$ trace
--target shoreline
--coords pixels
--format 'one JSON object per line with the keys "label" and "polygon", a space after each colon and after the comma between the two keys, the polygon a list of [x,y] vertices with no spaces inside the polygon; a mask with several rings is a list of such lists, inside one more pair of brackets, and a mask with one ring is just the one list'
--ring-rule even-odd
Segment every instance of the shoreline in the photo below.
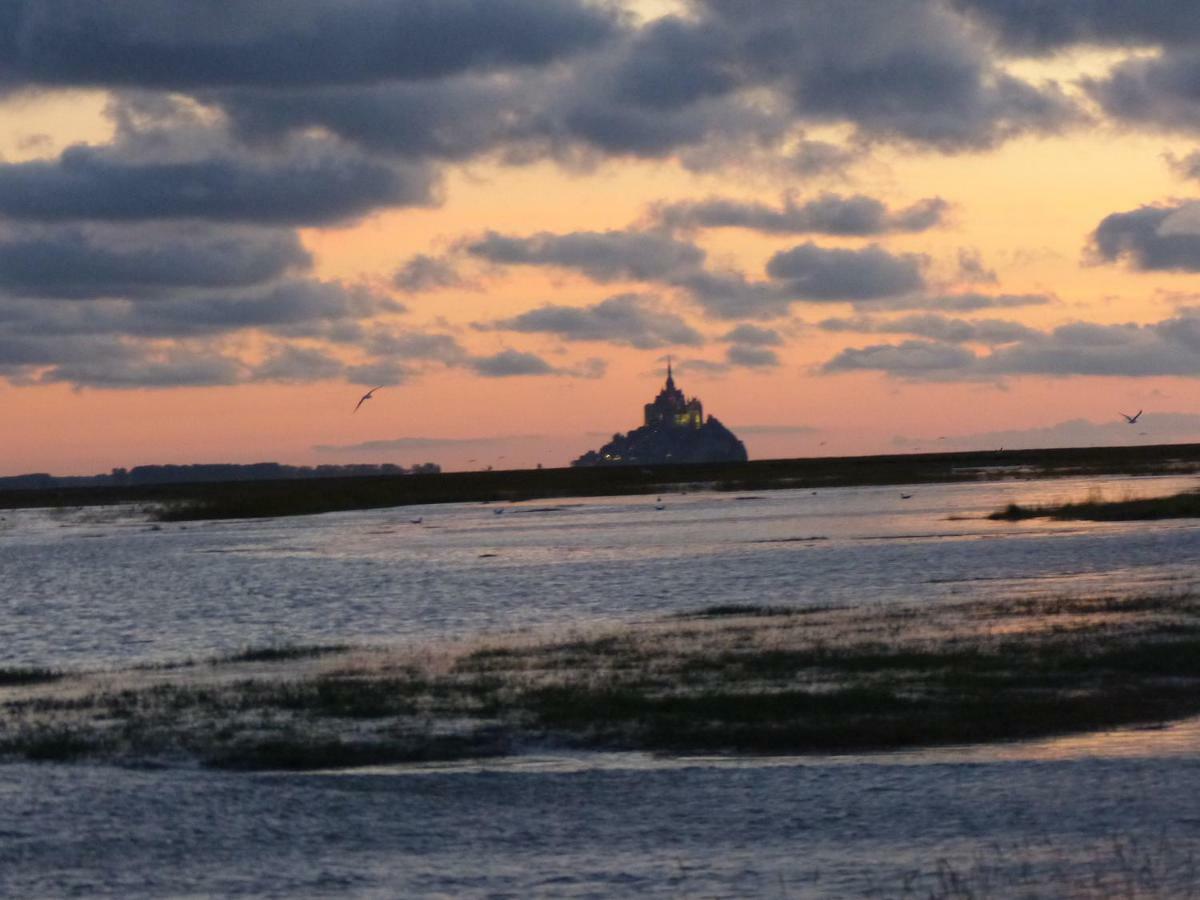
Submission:
{"label": "shoreline", "polygon": [[107,672],[0,671],[0,756],[9,761],[88,761],[118,765],[196,765],[239,771],[341,769],[371,765],[509,757],[537,751],[635,751],[672,754],[802,755],[909,750],[1090,733],[1126,725],[1156,726],[1200,713],[1200,597],[1157,596],[979,602],[957,605],[874,608],[721,607],[621,624],[481,637],[472,641],[405,647],[264,647],[221,659]]}
{"label": "shoreline", "polygon": [[652,494],[703,489],[736,492],[782,489],[819,489],[852,486],[963,482],[1122,474],[1131,476],[1200,474],[1200,444],[1168,444],[1142,446],[989,451],[766,460],[739,463],[459,472],[415,475],[44,489],[0,491],[0,509],[140,504],[162,521],[269,517],[453,502],[511,502],[572,497]]}

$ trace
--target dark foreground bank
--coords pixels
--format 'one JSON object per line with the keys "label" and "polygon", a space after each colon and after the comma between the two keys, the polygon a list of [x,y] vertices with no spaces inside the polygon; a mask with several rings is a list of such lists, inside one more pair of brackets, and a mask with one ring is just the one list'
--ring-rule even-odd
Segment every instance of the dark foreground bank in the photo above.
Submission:
{"label": "dark foreground bank", "polygon": [[1172,720],[1200,713],[1200,598],[1169,596],[1011,601],[954,606],[835,609],[712,607],[687,615],[578,631],[485,638],[472,643],[404,648],[275,647],[210,662],[92,674],[15,670],[0,671],[0,757],[45,761],[87,759],[124,764],[196,761],[219,768],[305,769],[502,755],[545,749],[796,754],[880,750],[1028,738]]}
{"label": "dark foreground bank", "polygon": [[753,461],[740,463],[525,470],[222,483],[0,491],[0,509],[57,506],[82,506],[127,503],[147,505],[162,519],[248,518],[452,502],[502,502],[569,497],[659,493],[693,489],[732,490],[813,489],[860,485],[903,484],[1109,474],[1143,475],[1200,473],[1200,444],[1126,447],[1072,448]]}

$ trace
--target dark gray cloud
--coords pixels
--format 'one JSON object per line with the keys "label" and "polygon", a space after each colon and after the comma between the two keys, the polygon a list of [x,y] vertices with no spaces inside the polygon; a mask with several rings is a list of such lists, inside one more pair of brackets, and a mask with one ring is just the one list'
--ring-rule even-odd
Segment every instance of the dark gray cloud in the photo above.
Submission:
{"label": "dark gray cloud", "polygon": [[[120,299],[56,305],[23,298],[0,298],[0,333],[16,334],[99,335],[103,334],[163,338],[180,338],[228,333],[251,329],[286,337],[309,336],[336,338],[318,325],[354,324],[384,312],[395,312],[399,309],[393,301],[366,291],[331,282],[292,280],[247,292],[226,292],[135,301]],[[357,340],[357,330],[346,338]]]}
{"label": "dark gray cloud", "polygon": [[534,354],[509,349],[489,356],[482,356],[471,359],[468,366],[483,377],[502,377],[555,374],[556,369],[540,357]]}
{"label": "dark gray cloud", "polygon": [[1181,177],[1200,180],[1200,151],[1194,151],[1181,158],[1168,154],[1167,159],[1170,166]]}
{"label": "dark gray cloud", "polygon": [[342,376],[346,368],[343,362],[324,351],[315,348],[290,345],[282,345],[273,349],[263,361],[252,369],[250,380],[261,382],[306,383],[319,380],[331,380]]}
{"label": "dark gray cloud", "polygon": [[125,352],[112,354],[89,353],[86,357],[57,362],[38,376],[41,383],[69,383],[76,386],[110,389],[136,389],[219,386],[237,384],[246,377],[246,368],[237,360],[210,350],[181,347],[159,348],[142,345],[124,344]]}
{"label": "dark gray cloud", "polygon": [[0,227],[0,291],[24,296],[73,298],[170,296],[181,289],[245,287],[269,281],[294,270],[307,268],[311,261],[294,232],[283,230],[188,227],[122,228],[89,226],[60,226],[22,229]]}
{"label": "dark gray cloud", "polygon": [[1029,54],[1042,54],[1073,45],[1106,45],[1115,46],[1166,45],[1191,42],[1200,37],[1200,21],[1191,0],[1078,0],[952,0],[954,6],[972,15],[996,32],[1009,50]]}
{"label": "dark gray cloud", "polygon": [[648,231],[607,231],[603,232],[578,232],[563,234],[540,233],[529,237],[517,237],[490,232],[480,239],[466,243],[463,248],[470,255],[496,264],[558,267],[577,271],[598,282],[621,280],[666,280],[678,272],[692,269],[700,265],[705,257],[704,251],[693,244],[658,232]]}
{"label": "dark gray cloud", "polygon": [[528,333],[548,333],[570,341],[602,341],[645,349],[676,345],[698,346],[704,343],[703,336],[680,316],[664,308],[654,298],[633,294],[624,294],[608,298],[594,305],[583,307],[546,305],[511,318],[476,326],[489,330],[503,330]]}
{"label": "dark gray cloud", "polygon": [[785,159],[788,167],[797,174],[810,177],[840,173],[862,157],[864,151],[860,148],[843,146],[823,141],[801,139],[786,154]]}
{"label": "dark gray cloud", "polygon": [[665,16],[557,65],[508,69],[502,79],[464,69],[437,79],[322,79],[286,90],[248,80],[203,95],[226,111],[243,136],[263,138],[321,128],[371,150],[411,158],[458,160],[493,152],[510,161],[587,156],[670,157],[700,168],[728,165],[766,149],[793,171],[810,173],[834,171],[852,162],[859,151],[802,137],[805,124],[848,123],[863,140],[896,139],[954,152],[988,147],[1020,134],[1054,132],[1079,118],[1072,102],[1056,86],[1034,86],[998,69],[976,27],[938,0],[815,0],[807,3],[694,1],[684,15]]}
{"label": "dark gray cloud", "polygon": [[686,229],[728,227],[746,228],[770,234],[795,234],[814,233],[851,236],[868,236],[896,232],[919,232],[940,224],[949,204],[940,198],[927,198],[906,208],[892,211],[878,199],[862,195],[847,196],[827,193],[802,203],[787,195],[779,208],[759,203],[713,197],[699,201],[688,201],[660,205],[653,210],[653,218],[665,227]]}
{"label": "dark gray cloud", "polygon": [[1021,342],[998,350],[986,360],[985,369],[1004,374],[1093,375],[1149,376],[1160,375],[1200,376],[1200,319],[1171,319],[1149,325],[1101,325],[1081,322],[1059,327],[1043,338]]}
{"label": "dark gray cloud", "polygon": [[424,254],[417,254],[406,261],[395,273],[392,280],[394,286],[407,293],[417,293],[442,289],[467,287],[470,283],[461,276],[455,264],[451,259],[435,257]]}
{"label": "dark gray cloud", "polygon": [[394,386],[404,383],[419,374],[418,370],[411,366],[389,360],[380,360],[357,365],[350,365],[345,367],[345,378],[353,384],[368,386]]}
{"label": "dark gray cloud", "polygon": [[958,254],[958,278],[962,281],[974,284],[997,284],[999,279],[996,272],[985,265],[979,251],[971,248],[960,248]]}
{"label": "dark gray cloud", "polygon": [[1136,56],[1116,65],[1105,76],[1083,80],[1083,87],[1110,117],[1124,124],[1192,134],[1200,130],[1200,49],[1193,43],[1185,42],[1179,46],[1166,49],[1154,56]]}
{"label": "dark gray cloud", "polygon": [[1091,236],[1090,249],[1099,260],[1110,262],[1124,260],[1138,270],[1200,271],[1200,203],[1188,202],[1169,206],[1144,206],[1132,211],[1111,214],[1103,220]]}
{"label": "dark gray cloud", "polygon": [[860,250],[822,248],[810,242],[773,255],[767,265],[767,273],[775,282],[785,284],[796,298],[815,301],[867,301],[913,293],[922,289],[925,284],[922,272],[925,258],[911,254],[894,255],[875,244]]}
{"label": "dark gray cloud", "polygon": [[729,66],[740,74],[741,84],[772,85],[787,98],[795,115],[804,119],[854,123],[864,136],[905,139],[953,150],[984,147],[1026,131],[1054,131],[1076,115],[1070,103],[1057,89],[1032,86],[997,69],[970,24],[943,4],[921,0],[896,0],[887,4],[866,0],[819,0],[803,3],[769,0],[752,4],[743,0],[701,0],[692,28],[718,34],[724,53],[705,62],[710,67]]}
{"label": "dark gray cloud", "polygon": [[121,148],[96,148],[80,145],[65,150],[56,160],[0,164],[0,214],[12,219],[50,222],[77,220],[131,221],[186,218],[267,224],[321,225],[356,217],[384,206],[429,204],[432,200],[433,174],[427,168],[384,163],[327,147],[310,155],[304,151],[293,157],[258,159],[251,154],[220,151],[217,155],[182,161],[151,161],[122,158]]}
{"label": "dark gray cloud", "polygon": [[1111,376],[1134,377],[1169,376],[1200,377],[1200,319],[1185,315],[1146,325],[1101,325],[1079,321],[1008,343],[983,356],[956,344],[934,341],[906,341],[896,345],[877,345],[843,350],[823,366],[823,371],[875,370],[904,378],[962,380],[1025,375],[1058,376]]}
{"label": "dark gray cloud", "polygon": [[765,320],[779,318],[787,314],[796,297],[789,286],[748,279],[744,274],[733,271],[715,272],[697,269],[674,277],[671,283],[685,291],[709,316],[725,319],[750,319]]}
{"label": "dark gray cloud", "polygon": [[987,294],[968,291],[954,294],[928,294],[920,293],[871,303],[870,308],[875,311],[884,310],[900,311],[905,310],[925,310],[958,313],[967,313],[985,310],[1015,308],[1046,305],[1056,302],[1053,296],[1041,294]]}
{"label": "dark gray cloud", "polygon": [[416,361],[435,361],[450,365],[463,364],[468,358],[467,352],[453,335],[441,333],[413,331],[399,331],[380,327],[373,330],[364,343],[365,348],[381,361],[393,362]]}
{"label": "dark gray cloud", "polygon": [[426,79],[468,70],[547,63],[609,40],[621,30],[619,21],[608,7],[576,0],[439,0],[433,3],[398,3],[387,0],[298,0],[234,10],[202,0],[126,0],[120,3],[93,3],[86,0],[2,0],[0,16],[0,83],[19,85],[91,85],[191,89],[228,85],[260,85],[274,88],[351,83],[369,84],[392,79]]}
{"label": "dark gray cloud", "polygon": [[875,317],[859,317],[851,319],[828,319],[818,323],[821,329],[834,332],[893,334],[906,334],[948,343],[965,343],[1004,344],[1037,337],[1038,332],[1020,323],[997,319],[964,320],[931,313],[905,316],[893,319],[883,319]]}
{"label": "dark gray cloud", "polygon": [[1044,294],[981,294],[968,292],[959,294],[943,294],[935,296],[924,296],[915,304],[908,306],[894,304],[891,308],[922,308],[922,310],[941,310],[945,312],[978,312],[982,310],[1011,310],[1016,307],[1027,306],[1047,306],[1056,300],[1051,296]]}
{"label": "dark gray cloud", "polygon": [[779,359],[775,352],[765,347],[736,344],[727,348],[726,359],[732,365],[747,368],[771,368],[779,365]]}
{"label": "dark gray cloud", "polygon": [[776,330],[764,328],[749,324],[742,324],[737,326],[723,336],[721,340],[742,345],[764,347],[779,346],[783,344],[783,339]]}
{"label": "dark gray cloud", "polygon": [[833,373],[860,370],[876,371],[907,378],[935,378],[941,376],[962,376],[976,363],[976,356],[970,351],[955,345],[921,340],[908,340],[897,345],[880,344],[859,348],[847,348],[823,365],[822,372]]}

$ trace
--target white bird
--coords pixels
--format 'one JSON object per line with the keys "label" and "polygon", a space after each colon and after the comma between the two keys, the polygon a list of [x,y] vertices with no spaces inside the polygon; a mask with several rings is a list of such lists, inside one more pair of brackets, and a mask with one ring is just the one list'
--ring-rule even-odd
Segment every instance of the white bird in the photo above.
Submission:
{"label": "white bird", "polygon": [[1137,413],[1131,416],[1123,413],[1119,413],[1126,421],[1129,424],[1135,424],[1143,412],[1140,408]]}
{"label": "white bird", "polygon": [[361,397],[355,407],[353,412],[357,412],[358,410],[365,401],[372,399],[374,392],[382,388],[384,386],[378,386],[370,390]]}

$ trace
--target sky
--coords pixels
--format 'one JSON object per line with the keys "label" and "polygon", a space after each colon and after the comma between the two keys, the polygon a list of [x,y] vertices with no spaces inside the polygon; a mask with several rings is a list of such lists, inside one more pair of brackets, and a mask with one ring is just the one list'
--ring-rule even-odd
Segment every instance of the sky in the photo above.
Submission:
{"label": "sky", "polygon": [[[88,474],[141,464],[276,461],[293,464],[437,462],[447,469],[559,466],[638,424],[672,360],[678,385],[742,438],[752,458],[1200,440],[1200,11],[1192,0],[308,0],[263,4],[202,0],[0,0],[0,473]],[[1145,413],[1132,427],[1118,413]]]}

